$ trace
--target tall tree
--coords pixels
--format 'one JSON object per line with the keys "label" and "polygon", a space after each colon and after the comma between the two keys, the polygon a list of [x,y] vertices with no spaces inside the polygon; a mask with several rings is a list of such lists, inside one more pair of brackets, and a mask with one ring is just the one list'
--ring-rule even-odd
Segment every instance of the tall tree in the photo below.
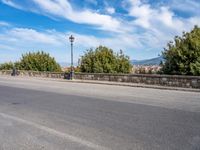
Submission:
{"label": "tall tree", "polygon": [[129,73],[131,69],[131,64],[128,56],[124,55],[122,51],[122,49],[119,54],[114,53],[113,50],[108,48],[104,46],[100,46],[95,49],[96,50],[91,49],[87,50],[84,56],[82,56],[80,63],[80,68],[82,72],[95,73]]}
{"label": "tall tree", "polygon": [[166,49],[165,49],[163,53],[164,61],[162,65],[162,72],[166,74],[172,74],[191,75],[200,75],[200,28],[197,26],[195,26],[192,30],[191,32],[187,33],[184,32],[182,36],[182,37],[177,36],[174,38],[174,42],[169,42]]}
{"label": "tall tree", "polygon": [[14,65],[12,62],[5,62],[7,63],[0,64],[0,70],[9,70],[13,69]]}
{"label": "tall tree", "polygon": [[30,52],[23,55],[22,56],[21,60],[18,62],[16,64],[17,67],[24,70],[43,71],[57,72],[61,71],[61,68],[59,64],[57,63],[56,62],[54,58],[49,55],[49,54],[42,51],[41,51],[31,53]]}

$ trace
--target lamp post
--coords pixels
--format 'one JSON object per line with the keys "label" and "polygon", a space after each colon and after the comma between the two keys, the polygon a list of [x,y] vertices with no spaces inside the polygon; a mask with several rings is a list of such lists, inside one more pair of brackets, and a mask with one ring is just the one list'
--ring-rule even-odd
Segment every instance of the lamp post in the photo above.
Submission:
{"label": "lamp post", "polygon": [[71,42],[71,67],[70,74],[70,78],[72,81],[74,76],[73,63],[73,43],[75,39],[72,35],[69,37],[69,41]]}

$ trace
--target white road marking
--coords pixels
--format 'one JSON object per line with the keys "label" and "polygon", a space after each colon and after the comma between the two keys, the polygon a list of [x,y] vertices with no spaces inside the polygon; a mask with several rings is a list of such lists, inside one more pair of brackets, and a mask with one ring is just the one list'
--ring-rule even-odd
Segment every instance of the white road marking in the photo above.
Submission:
{"label": "white road marking", "polygon": [[56,130],[39,124],[26,120],[22,119],[18,117],[9,115],[4,113],[0,113],[0,117],[1,116],[6,119],[10,119],[15,121],[18,122],[34,127],[43,131],[47,132],[51,134],[59,137],[64,138],[73,142],[75,142],[79,144],[83,145],[96,150],[109,150],[108,148],[98,145],[82,139],[68,134],[66,133],[61,132]]}

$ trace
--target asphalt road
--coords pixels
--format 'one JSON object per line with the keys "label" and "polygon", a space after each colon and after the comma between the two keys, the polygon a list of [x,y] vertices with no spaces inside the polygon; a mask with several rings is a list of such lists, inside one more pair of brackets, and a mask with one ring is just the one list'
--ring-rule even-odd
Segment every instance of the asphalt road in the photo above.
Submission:
{"label": "asphalt road", "polygon": [[194,92],[171,91],[165,90],[139,88],[79,83],[64,82],[60,80],[41,79],[31,78],[19,78],[0,76],[0,150],[88,150],[92,149],[97,150],[200,150],[200,93]]}

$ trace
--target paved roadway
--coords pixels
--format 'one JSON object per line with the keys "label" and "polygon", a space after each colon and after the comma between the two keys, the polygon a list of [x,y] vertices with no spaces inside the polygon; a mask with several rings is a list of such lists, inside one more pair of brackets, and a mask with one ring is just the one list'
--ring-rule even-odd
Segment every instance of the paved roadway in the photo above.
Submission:
{"label": "paved roadway", "polygon": [[185,150],[200,150],[200,93],[162,90],[104,85],[64,82],[60,80],[41,79],[31,78],[19,78],[0,76],[0,150],[93,150]]}

